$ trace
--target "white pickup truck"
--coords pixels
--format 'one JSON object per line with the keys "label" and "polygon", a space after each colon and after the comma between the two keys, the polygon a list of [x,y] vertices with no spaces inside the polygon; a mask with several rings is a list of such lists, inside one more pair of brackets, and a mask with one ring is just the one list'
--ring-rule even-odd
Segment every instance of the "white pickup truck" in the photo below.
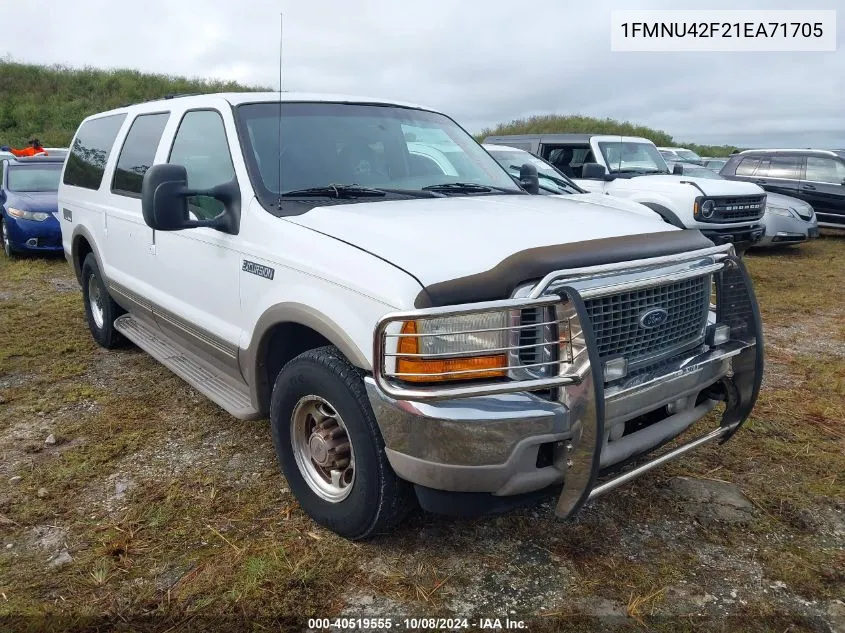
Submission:
{"label": "white pickup truck", "polygon": [[[559,494],[556,514],[568,518],[588,500],[707,441],[729,439],[750,413],[759,391],[763,367],[760,317],[749,278],[731,245],[715,245],[697,230],[679,230],[650,213],[636,213],[589,201],[528,195],[538,182],[530,166],[515,180],[458,125],[444,114],[410,104],[342,96],[249,93],[191,96],[134,105],[89,117],[80,126],[65,164],[59,194],[64,252],[79,278],[89,328],[95,340],[108,349],[129,339],[239,419],[269,418],[278,457],[293,494],[314,520],[348,538],[363,538],[394,526],[417,501],[430,511],[459,514],[499,511],[553,492]],[[719,406],[724,410],[712,429],[658,457],[648,455]],[[426,158],[426,145],[449,157],[447,170]],[[636,467],[610,477],[607,470],[638,459]]]}
{"label": "white pickup truck", "polygon": [[765,232],[764,220],[767,193],[752,182],[740,187],[734,186],[737,182],[717,181],[682,174],[682,165],[673,173],[654,144],[646,138],[612,135],[582,134],[532,134],[487,137],[483,143],[503,145],[527,151],[545,159],[587,191],[628,199],[649,207],[669,223],[680,228],[698,229],[716,244],[732,243],[740,253],[761,239]]}

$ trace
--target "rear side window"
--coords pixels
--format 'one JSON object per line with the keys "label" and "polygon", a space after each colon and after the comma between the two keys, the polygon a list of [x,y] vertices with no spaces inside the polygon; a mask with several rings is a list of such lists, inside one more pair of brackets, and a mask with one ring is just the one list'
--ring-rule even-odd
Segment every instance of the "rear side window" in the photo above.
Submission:
{"label": "rear side window", "polygon": [[[207,189],[227,183],[235,178],[235,174],[223,120],[218,111],[208,110],[188,111],[184,116],[174,139],[168,163],[183,165],[187,170],[188,187],[192,189]],[[224,211],[223,203],[213,198],[205,196],[195,196],[188,199],[189,210],[200,219],[212,219]]]}
{"label": "rear side window", "polygon": [[90,120],[83,123],[78,132],[72,148],[68,156],[63,179],[64,184],[95,190],[99,189],[103,179],[106,164],[109,158],[116,136],[126,117],[125,113]]}
{"label": "rear side window", "polygon": [[774,156],[762,160],[755,174],[757,176],[772,178],[789,179],[798,179],[799,175],[801,159],[797,157],[783,156]]}
{"label": "rear side window", "polygon": [[845,163],[836,159],[816,156],[807,156],[805,180],[825,183],[842,184],[845,180]]}
{"label": "rear side window", "polygon": [[140,196],[144,174],[152,164],[164,129],[169,118],[169,113],[154,113],[156,114],[139,115],[133,122],[125,140],[118,160],[112,183],[112,191],[121,195]]}
{"label": "rear side window", "polygon": [[749,157],[745,157],[738,162],[735,174],[738,176],[753,176],[760,162],[759,158]]}

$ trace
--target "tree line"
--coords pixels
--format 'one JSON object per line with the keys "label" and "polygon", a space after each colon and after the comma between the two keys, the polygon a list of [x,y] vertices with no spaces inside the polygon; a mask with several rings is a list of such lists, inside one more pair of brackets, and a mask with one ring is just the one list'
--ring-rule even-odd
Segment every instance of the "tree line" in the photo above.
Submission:
{"label": "tree line", "polygon": [[[45,146],[65,147],[69,144],[80,122],[89,115],[125,105],[155,99],[174,94],[186,94],[270,90],[265,87],[247,86],[232,82],[144,73],[128,69],[105,70],[88,67],[80,69],[59,65],[47,66],[19,63],[8,57],[0,61],[0,144],[23,146],[31,137],[38,137]],[[541,115],[511,121],[483,131],[478,138],[490,135],[536,133],[593,132],[647,137],[659,146],[685,146],[704,156],[725,156],[737,148],[730,146],[708,146],[677,142],[666,132],[627,122],[576,115]]]}

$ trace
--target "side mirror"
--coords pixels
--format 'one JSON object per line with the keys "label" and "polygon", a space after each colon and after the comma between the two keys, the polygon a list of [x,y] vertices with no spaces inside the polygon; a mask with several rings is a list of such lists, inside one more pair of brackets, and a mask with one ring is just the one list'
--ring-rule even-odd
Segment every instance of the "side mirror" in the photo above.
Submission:
{"label": "side mirror", "polygon": [[581,177],[583,179],[602,180],[606,180],[609,175],[605,166],[598,163],[583,163]]}
{"label": "side mirror", "polygon": [[540,194],[538,170],[534,165],[525,162],[520,169],[520,185],[529,193],[535,195]]}
{"label": "side mirror", "polygon": [[683,175],[684,169],[683,165],[679,163],[675,163],[673,166],[672,170],[672,174],[675,175]]}
{"label": "side mirror", "polygon": [[[210,189],[202,190],[188,189],[187,172],[185,166],[172,164],[158,164],[152,166],[146,171],[142,184],[142,212],[145,223],[156,231],[172,231],[190,228],[209,227],[228,233],[236,234],[240,213],[240,192],[237,184],[234,180]],[[225,211],[215,218],[208,220],[190,220],[187,199],[193,196],[205,196],[217,199],[225,205]]]}

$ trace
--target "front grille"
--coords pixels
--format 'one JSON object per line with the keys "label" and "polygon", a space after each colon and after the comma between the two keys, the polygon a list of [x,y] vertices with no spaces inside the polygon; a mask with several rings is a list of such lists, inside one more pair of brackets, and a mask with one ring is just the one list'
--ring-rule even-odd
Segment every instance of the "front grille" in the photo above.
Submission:
{"label": "front grille", "polygon": [[[589,300],[585,302],[597,343],[599,356],[603,360],[620,356],[625,356],[631,369],[655,363],[675,351],[693,346],[702,340],[709,310],[711,278],[707,275],[664,285]],[[657,308],[667,311],[666,321],[650,329],[642,326],[640,322],[643,315]]]}
{"label": "front grille", "polygon": [[[517,340],[511,343],[518,346],[518,365],[533,365],[550,362],[557,359],[557,330],[555,326],[547,325],[555,320],[555,310],[548,307],[536,307],[520,310],[520,326],[527,326],[536,325],[536,327],[522,327],[516,332]],[[525,371],[533,378],[544,377],[554,374],[555,369],[551,364]],[[541,344],[548,341],[547,345]]]}
{"label": "front grille", "polygon": [[733,221],[756,220],[762,217],[765,211],[765,207],[766,195],[761,196],[752,196],[717,198],[712,198],[715,203],[714,215],[708,220],[713,222],[720,221]]}

